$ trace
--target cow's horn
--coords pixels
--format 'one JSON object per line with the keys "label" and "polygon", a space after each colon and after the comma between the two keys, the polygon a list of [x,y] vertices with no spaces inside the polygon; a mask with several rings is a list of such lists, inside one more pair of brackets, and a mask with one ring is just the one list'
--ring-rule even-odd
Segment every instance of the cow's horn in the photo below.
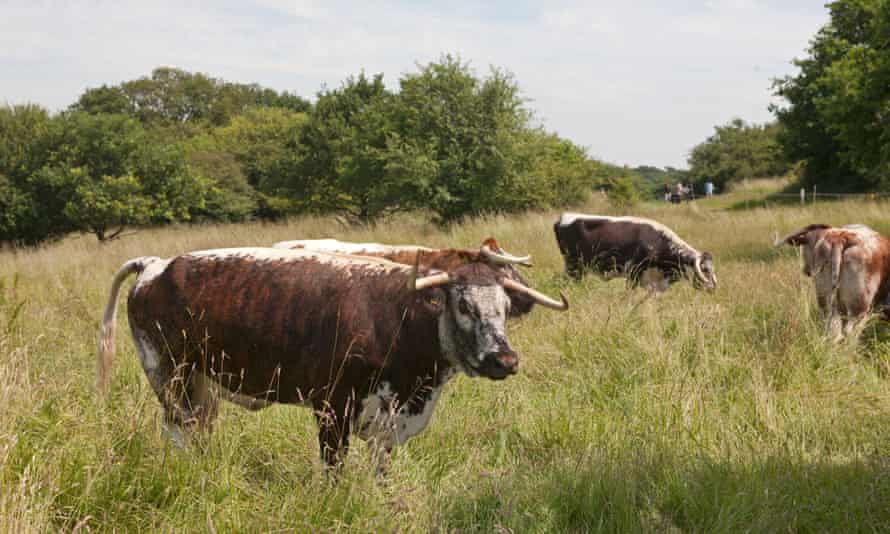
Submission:
{"label": "cow's horn", "polygon": [[549,308],[561,311],[566,311],[569,307],[568,301],[561,290],[560,292],[561,302],[558,302],[551,298],[539,292],[511,279],[503,279],[502,284],[506,289],[510,289],[527,295],[534,299],[537,303]]}
{"label": "cow's horn", "polygon": [[694,261],[694,268],[696,275],[702,283],[708,284],[709,280],[705,276],[701,269],[701,255],[697,255]]}
{"label": "cow's horn", "polygon": [[518,264],[530,267],[531,265],[531,256],[518,257],[505,253],[500,253],[494,252],[487,243],[480,248],[480,254],[490,262],[496,264]]}
{"label": "cow's horn", "polygon": [[414,280],[414,290],[420,290],[431,287],[447,284],[450,280],[450,275],[447,273],[440,273],[417,279],[416,277]]}

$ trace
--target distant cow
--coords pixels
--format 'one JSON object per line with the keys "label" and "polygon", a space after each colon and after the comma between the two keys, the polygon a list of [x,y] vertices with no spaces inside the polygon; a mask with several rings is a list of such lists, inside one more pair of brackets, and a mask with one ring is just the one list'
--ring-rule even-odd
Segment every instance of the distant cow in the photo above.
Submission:
{"label": "distant cow", "polygon": [[556,239],[564,259],[567,274],[579,280],[586,268],[608,277],[625,276],[632,286],[644,285],[657,292],[662,292],[691,270],[694,286],[711,290],[715,289],[717,282],[711,254],[700,252],[688,244],[667,227],[653,220],[634,217],[615,217],[569,213],[564,213],[554,225]]}
{"label": "distant cow", "polygon": [[569,308],[564,296],[560,303],[508,278],[485,262],[470,262],[445,272],[374,259],[332,255],[318,252],[255,248],[238,248],[192,252],[169,259],[142,257],[127,261],[114,277],[100,336],[98,375],[100,388],[104,390],[114,350],[114,333],[117,297],[122,283],[130,274],[139,273],[128,299],[128,315],[133,339],[144,370],[165,411],[165,428],[177,442],[183,439],[182,429],[209,428],[218,408],[214,392],[249,409],[260,409],[274,402],[308,404],[316,412],[322,458],[330,466],[340,462],[352,430],[384,451],[418,433],[427,425],[444,383],[457,372],[501,380],[517,371],[518,357],[508,343],[504,324],[509,304],[504,288],[524,293],[540,304],[560,311]]}
{"label": "distant cow", "polygon": [[[451,270],[464,263],[483,261],[502,271],[505,276],[524,285],[528,284],[514,265],[531,266],[530,256],[519,257],[509,254],[500,247],[494,238],[486,238],[478,249],[457,249],[453,248],[437,249],[414,245],[388,245],[377,243],[357,243],[328,239],[286,241],[275,243],[273,248],[291,249],[296,250],[301,249],[332,253],[384,258],[383,259],[412,266],[419,257],[421,266],[443,270]],[[511,300],[510,315],[516,317],[530,312],[535,301],[526,294],[509,289],[507,293]]]}
{"label": "distant cow", "polygon": [[788,245],[801,247],[803,259],[803,273],[814,278],[818,306],[826,321],[826,328],[830,337],[836,340],[853,332],[860,323],[867,318],[869,310],[881,311],[886,319],[890,319],[888,296],[890,292],[890,240],[864,225],[851,225],[835,228],[822,224],[812,224],[775,241],[775,246]]}

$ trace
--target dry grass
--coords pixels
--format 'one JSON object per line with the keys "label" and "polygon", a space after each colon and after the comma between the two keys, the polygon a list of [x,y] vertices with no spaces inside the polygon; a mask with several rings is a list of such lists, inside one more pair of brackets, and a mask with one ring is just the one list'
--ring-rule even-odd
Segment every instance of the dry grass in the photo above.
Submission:
{"label": "dry grass", "polygon": [[[715,294],[703,294],[682,283],[663,296],[638,304],[644,293],[590,277],[577,284],[565,279],[551,230],[556,213],[473,219],[444,232],[417,215],[372,228],[344,228],[324,219],[302,219],[287,224],[189,227],[148,230],[103,247],[83,236],[38,249],[0,255],[0,531],[280,531],[770,531],[883,530],[890,522],[890,383],[890,342],[885,325],[870,325],[860,342],[833,346],[823,343],[809,282],[801,276],[795,251],[772,249],[773,237],[814,221],[836,224],[862,222],[890,234],[887,204],[851,203],[727,212],[701,201],[681,206],[646,204],[632,213],[662,220],[695,246],[714,253],[721,286]],[[136,360],[123,312],[109,400],[100,404],[94,393],[94,349],[98,323],[113,272],[128,258],[144,255],[166,256],[203,248],[266,244],[285,239],[329,237],[351,240],[471,246],[492,234],[512,253],[532,253],[536,268],[527,271],[531,283],[550,294],[564,288],[573,307],[566,315],[539,310],[511,325],[511,342],[521,355],[521,373],[501,383],[462,377],[448,385],[429,428],[396,453],[388,479],[375,481],[362,446],[354,448],[338,485],[329,484],[317,459],[314,423],[308,409],[280,406],[256,414],[225,405],[215,432],[200,449],[177,451],[159,435],[159,408]],[[604,205],[588,205],[584,211],[615,213]]]}

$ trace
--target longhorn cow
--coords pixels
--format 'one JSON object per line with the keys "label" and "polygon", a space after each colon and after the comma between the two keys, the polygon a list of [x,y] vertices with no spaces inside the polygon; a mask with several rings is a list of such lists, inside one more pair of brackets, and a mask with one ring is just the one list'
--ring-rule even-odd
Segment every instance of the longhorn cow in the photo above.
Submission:
{"label": "longhorn cow", "polygon": [[890,318],[890,240],[866,226],[857,224],[837,228],[822,224],[812,224],[775,241],[775,246],[789,245],[801,248],[803,260],[803,274],[813,278],[817,297],[817,303],[826,322],[827,333],[833,340],[837,340],[856,331],[858,326],[867,318],[870,309],[882,313],[885,319]]}
{"label": "longhorn cow", "polygon": [[653,220],[634,217],[615,217],[569,213],[564,213],[554,225],[555,236],[564,260],[567,274],[578,280],[587,268],[608,278],[620,276],[626,277],[632,286],[643,285],[657,292],[663,292],[673,283],[692,271],[694,286],[711,290],[715,289],[717,282],[712,256],[706,252],[700,252],[688,244],[669,228]]}
{"label": "longhorn cow", "polygon": [[310,405],[316,413],[322,459],[329,465],[338,465],[347,449],[350,431],[371,442],[384,453],[426,428],[444,384],[458,372],[499,380],[517,372],[518,356],[508,343],[504,322],[511,304],[504,289],[523,293],[541,305],[561,311],[569,308],[564,296],[558,302],[505,276],[485,262],[467,262],[447,271],[409,266],[378,259],[341,256],[305,250],[239,248],[193,252],[171,258],[141,257],[126,262],[114,277],[101,328],[98,363],[99,390],[105,388],[114,351],[117,298],[123,281],[132,274],[138,275],[128,297],[128,315],[132,336],[143,368],[164,409],[164,428],[176,442],[185,439],[184,430],[209,429],[215,416],[219,395],[250,409],[259,409],[276,402]]}

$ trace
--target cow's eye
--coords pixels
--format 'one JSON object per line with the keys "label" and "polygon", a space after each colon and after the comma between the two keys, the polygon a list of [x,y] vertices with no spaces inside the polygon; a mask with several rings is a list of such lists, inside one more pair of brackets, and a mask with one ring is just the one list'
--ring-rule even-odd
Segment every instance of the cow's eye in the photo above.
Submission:
{"label": "cow's eye", "polygon": [[466,315],[470,315],[471,314],[471,310],[469,305],[466,300],[460,298],[459,303],[459,310],[462,314]]}

